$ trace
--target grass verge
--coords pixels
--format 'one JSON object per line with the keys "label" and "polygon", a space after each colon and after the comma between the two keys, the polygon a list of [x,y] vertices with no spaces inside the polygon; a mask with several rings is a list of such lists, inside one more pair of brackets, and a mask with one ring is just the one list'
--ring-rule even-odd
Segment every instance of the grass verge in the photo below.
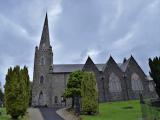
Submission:
{"label": "grass verge", "polygon": [[[0,120],[12,120],[9,114],[8,116],[6,113],[6,109],[4,108],[0,108]],[[19,120],[29,120],[29,118],[27,114],[22,118],[17,119]]]}
{"label": "grass verge", "polygon": [[141,120],[142,113],[141,112],[140,104],[138,100],[131,100],[131,101],[115,102],[101,103],[99,106],[99,113],[100,114],[91,116],[85,115],[83,115],[81,116],[82,120]]}

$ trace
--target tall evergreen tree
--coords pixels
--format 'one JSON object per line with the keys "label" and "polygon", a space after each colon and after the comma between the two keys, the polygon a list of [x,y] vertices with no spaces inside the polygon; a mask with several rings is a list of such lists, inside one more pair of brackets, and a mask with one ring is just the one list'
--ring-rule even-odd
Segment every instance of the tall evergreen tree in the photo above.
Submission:
{"label": "tall evergreen tree", "polygon": [[1,107],[4,101],[4,94],[2,90],[2,88],[0,88],[0,107]]}
{"label": "tall evergreen tree", "polygon": [[26,109],[28,107],[30,98],[30,91],[31,87],[30,89],[30,83],[29,79],[28,70],[26,66],[24,66],[24,67],[21,71],[22,79],[21,79],[24,83],[24,90],[25,94],[24,92],[25,98],[25,103]]}
{"label": "tall evergreen tree", "polygon": [[81,88],[82,104],[82,110],[83,112],[88,114],[97,113],[98,111],[98,91],[95,77],[94,73],[90,72],[84,72],[83,77],[81,84]]}
{"label": "tall evergreen tree", "polygon": [[6,76],[5,91],[5,102],[7,114],[10,114],[12,118],[16,119],[20,116],[23,116],[25,113],[27,109],[29,101],[28,99],[29,97],[28,86],[29,88],[29,82],[28,69],[25,67],[22,69],[21,70],[19,66],[17,66],[13,68],[14,69],[10,68],[9,67],[8,72]]}
{"label": "tall evergreen tree", "polygon": [[156,57],[152,60],[150,57],[149,59],[150,73],[149,71],[151,78],[152,76],[153,80],[155,83],[156,84],[155,89],[159,97],[160,97],[160,56],[159,58],[157,57]]}

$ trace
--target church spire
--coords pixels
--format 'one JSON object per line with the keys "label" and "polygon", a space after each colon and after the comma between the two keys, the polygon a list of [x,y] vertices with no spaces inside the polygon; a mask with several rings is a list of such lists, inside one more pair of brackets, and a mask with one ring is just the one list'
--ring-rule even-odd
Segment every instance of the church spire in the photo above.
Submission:
{"label": "church spire", "polygon": [[48,19],[47,12],[46,15],[45,19],[42,33],[41,38],[40,44],[39,47],[41,49],[46,49],[50,48],[50,43],[49,32]]}

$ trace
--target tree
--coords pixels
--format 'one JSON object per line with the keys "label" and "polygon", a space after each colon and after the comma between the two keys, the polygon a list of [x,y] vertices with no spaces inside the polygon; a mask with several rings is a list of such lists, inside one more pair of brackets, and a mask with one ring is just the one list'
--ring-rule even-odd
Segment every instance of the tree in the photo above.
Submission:
{"label": "tree", "polygon": [[1,88],[0,89],[0,100],[1,104],[0,102],[0,108],[3,104],[4,100],[4,94]]}
{"label": "tree", "polygon": [[2,90],[1,83],[0,81],[0,103],[1,101],[0,106],[2,106],[4,99],[4,94]]}
{"label": "tree", "polygon": [[83,77],[81,84],[81,88],[82,104],[82,111],[85,113],[90,114],[94,113],[98,113],[98,91],[95,77],[94,73],[90,72],[84,72]]}
{"label": "tree", "polygon": [[30,89],[29,92],[30,90],[29,99],[29,106],[31,106],[32,102],[32,88],[33,82],[30,81],[30,87],[29,85]]}
{"label": "tree", "polygon": [[74,106],[74,97],[76,96],[80,96],[81,94],[81,83],[83,76],[83,72],[81,71],[74,71],[76,72],[72,72],[69,76],[69,78],[67,84],[67,89],[65,91],[64,96],[67,98],[72,98],[72,109]]}
{"label": "tree", "polygon": [[30,100],[30,94],[31,96],[30,92],[30,88],[31,90],[30,84],[28,72],[28,69],[25,65],[23,69],[21,69],[21,71],[22,75],[21,73],[22,78],[21,79],[24,83],[24,90],[25,94],[24,92],[25,98],[25,107],[27,108],[29,104]]}
{"label": "tree", "polygon": [[156,57],[152,60],[150,57],[149,59],[150,73],[149,71],[151,78],[152,76],[154,83],[155,81],[155,89],[159,97],[160,97],[160,56],[159,58],[157,57]]}
{"label": "tree", "polygon": [[5,102],[7,114],[10,114],[13,119],[17,119],[19,116],[23,116],[25,113],[27,109],[29,101],[28,98],[29,100],[29,78],[27,66],[22,69],[21,70],[19,66],[17,66],[13,68],[14,69],[10,68],[9,67],[8,72],[6,76],[5,91]]}

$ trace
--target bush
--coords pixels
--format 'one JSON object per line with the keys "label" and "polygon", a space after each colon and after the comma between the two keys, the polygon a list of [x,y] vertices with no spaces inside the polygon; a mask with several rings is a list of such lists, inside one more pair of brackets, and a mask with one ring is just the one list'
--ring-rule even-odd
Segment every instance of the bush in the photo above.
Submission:
{"label": "bush", "polygon": [[27,109],[29,102],[29,82],[28,69],[25,67],[22,69],[21,70],[19,66],[14,67],[14,69],[10,68],[9,67],[8,72],[6,76],[5,91],[5,102],[7,114],[10,114],[13,119],[17,119],[20,115],[21,116],[25,115],[25,113]]}
{"label": "bush", "polygon": [[88,72],[84,72],[83,77],[81,84],[81,88],[82,104],[82,112],[89,114],[96,113],[98,113],[98,91],[95,77],[94,73]]}
{"label": "bush", "polygon": [[74,99],[75,96],[80,96],[81,94],[81,83],[83,76],[83,72],[81,71],[74,71],[76,72],[72,72],[69,76],[69,78],[67,84],[67,89],[65,91],[64,96],[67,98],[72,98],[72,109],[74,107],[75,99],[74,101],[75,97]]}
{"label": "bush", "polygon": [[158,58],[159,57],[155,57],[152,61],[152,59],[149,59],[150,72],[150,76],[152,77],[154,82],[155,82],[156,85],[155,88],[158,95],[160,97],[160,57]]}

